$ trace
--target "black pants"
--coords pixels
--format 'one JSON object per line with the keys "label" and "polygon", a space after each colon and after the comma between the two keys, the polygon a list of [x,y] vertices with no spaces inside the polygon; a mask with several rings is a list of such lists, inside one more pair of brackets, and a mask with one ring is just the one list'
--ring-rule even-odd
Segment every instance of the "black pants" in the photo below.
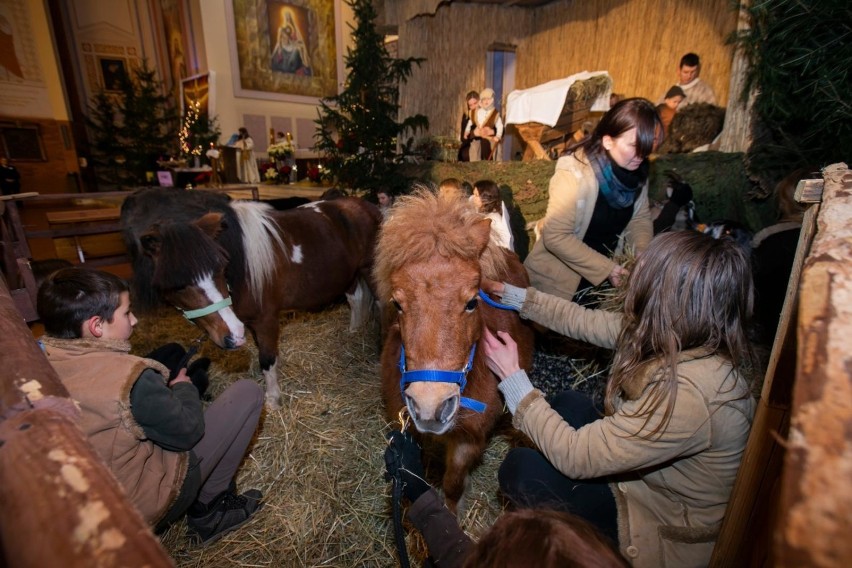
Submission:
{"label": "black pants", "polygon": [[[618,542],[616,502],[606,478],[589,479],[578,481],[569,478],[557,470],[541,452],[530,448],[513,448],[507,455],[499,470],[498,477],[500,489],[513,505],[520,508],[545,507],[569,512],[587,520],[609,537],[614,543]],[[578,428],[601,418],[601,414],[594,406],[591,399],[581,393],[568,390],[556,396],[550,405],[572,426]]]}

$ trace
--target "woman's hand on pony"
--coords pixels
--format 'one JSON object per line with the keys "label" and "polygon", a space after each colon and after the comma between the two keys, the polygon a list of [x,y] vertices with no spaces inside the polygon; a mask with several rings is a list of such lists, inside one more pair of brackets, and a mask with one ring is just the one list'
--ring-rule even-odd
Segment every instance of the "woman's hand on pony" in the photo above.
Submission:
{"label": "woman's hand on pony", "polygon": [[480,283],[481,289],[493,298],[501,299],[505,289],[504,285],[502,282],[490,280],[485,278],[482,278]]}
{"label": "woman's hand on pony", "polygon": [[507,377],[520,370],[517,344],[507,332],[501,331],[497,331],[497,335],[492,334],[487,327],[484,330],[483,341],[486,363],[490,370],[502,381]]}

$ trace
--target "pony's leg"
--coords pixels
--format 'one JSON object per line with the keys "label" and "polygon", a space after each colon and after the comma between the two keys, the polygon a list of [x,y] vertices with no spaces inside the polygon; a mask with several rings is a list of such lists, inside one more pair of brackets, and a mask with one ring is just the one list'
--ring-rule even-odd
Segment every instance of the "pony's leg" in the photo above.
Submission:
{"label": "pony's leg", "polygon": [[442,484],[447,507],[456,515],[468,484],[468,476],[473,467],[481,460],[485,447],[485,440],[456,439],[447,444],[446,457],[446,465]]}
{"label": "pony's leg", "polygon": [[265,401],[269,409],[276,410],[280,408],[280,389],[278,383],[277,361],[278,355],[278,344],[280,333],[278,319],[267,317],[253,329],[256,343],[258,348],[260,369],[266,383]]}
{"label": "pony's leg", "polygon": [[359,277],[351,290],[346,293],[347,300],[350,306],[351,314],[349,332],[352,333],[357,331],[365,326],[369,318],[373,297],[369,288],[363,278]]}

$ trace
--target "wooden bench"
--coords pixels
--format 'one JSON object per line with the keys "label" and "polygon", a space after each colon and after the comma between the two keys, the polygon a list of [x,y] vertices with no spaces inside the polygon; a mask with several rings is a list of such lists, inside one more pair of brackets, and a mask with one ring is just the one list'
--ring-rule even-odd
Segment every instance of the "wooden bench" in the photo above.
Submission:
{"label": "wooden bench", "polygon": [[44,215],[52,229],[46,231],[34,231],[27,235],[31,237],[47,236],[54,239],[58,257],[70,260],[76,257],[80,264],[100,265],[113,264],[127,261],[126,251],[121,237],[120,208],[79,209],[49,212]]}

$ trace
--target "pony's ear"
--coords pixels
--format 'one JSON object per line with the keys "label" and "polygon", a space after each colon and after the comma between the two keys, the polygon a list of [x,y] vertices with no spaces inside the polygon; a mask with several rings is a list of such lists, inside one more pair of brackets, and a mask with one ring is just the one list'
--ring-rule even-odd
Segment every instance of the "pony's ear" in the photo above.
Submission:
{"label": "pony's ear", "polygon": [[223,214],[216,212],[210,212],[193,222],[194,224],[210,237],[215,239],[219,233],[223,228]]}
{"label": "pony's ear", "polygon": [[148,232],[140,236],[140,243],[144,253],[150,256],[155,256],[160,252],[162,241],[158,232]]}
{"label": "pony's ear", "polygon": [[471,232],[472,241],[478,248],[481,255],[484,252],[489,242],[491,235],[491,218],[483,218],[474,223]]}

